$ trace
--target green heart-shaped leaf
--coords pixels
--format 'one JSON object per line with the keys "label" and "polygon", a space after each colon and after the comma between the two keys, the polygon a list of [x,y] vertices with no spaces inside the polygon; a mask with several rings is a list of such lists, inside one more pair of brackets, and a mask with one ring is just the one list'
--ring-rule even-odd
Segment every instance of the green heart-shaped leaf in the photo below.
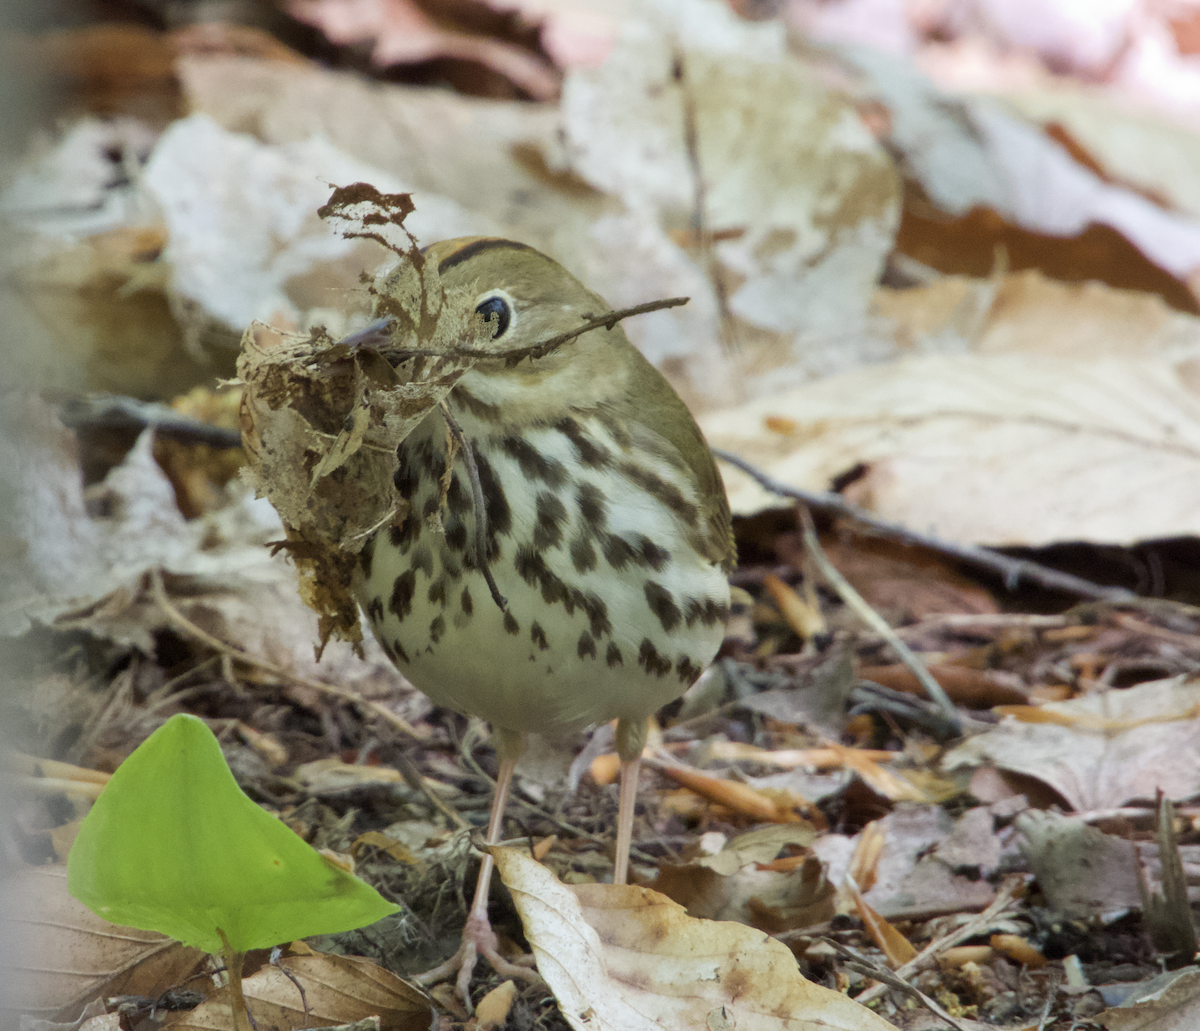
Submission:
{"label": "green heart-shaped leaf", "polygon": [[240,790],[210,729],[197,717],[182,714],[172,717],[122,763],[82,823],[68,860],[68,892],[102,917],[116,923],[164,933],[188,945],[212,952],[222,951],[219,927],[235,952],[268,947],[314,934],[335,933],[363,926],[400,910],[363,882],[327,861],[282,823],[263,810]]}

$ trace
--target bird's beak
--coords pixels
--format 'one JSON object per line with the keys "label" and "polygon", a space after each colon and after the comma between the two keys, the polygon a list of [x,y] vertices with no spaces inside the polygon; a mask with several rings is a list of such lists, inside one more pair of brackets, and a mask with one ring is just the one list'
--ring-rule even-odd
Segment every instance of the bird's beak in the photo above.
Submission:
{"label": "bird's beak", "polygon": [[354,333],[340,339],[337,343],[354,348],[360,347],[382,348],[391,342],[391,331],[395,321],[390,317],[385,317],[371,323]]}

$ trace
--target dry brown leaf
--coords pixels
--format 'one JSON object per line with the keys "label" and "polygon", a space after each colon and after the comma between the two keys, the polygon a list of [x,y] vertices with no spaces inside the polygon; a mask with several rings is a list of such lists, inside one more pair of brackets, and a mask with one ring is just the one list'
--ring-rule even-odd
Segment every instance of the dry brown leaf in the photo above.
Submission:
{"label": "dry brown leaf", "polygon": [[850,890],[859,916],[868,932],[883,952],[888,964],[894,969],[912,960],[917,954],[917,950],[891,923],[881,916],[867,904],[858,890],[851,884]]}
{"label": "dry brown leaf", "polygon": [[1004,100],[1025,115],[1045,125],[1061,125],[1098,161],[1107,176],[1162,199],[1167,204],[1200,219],[1200,185],[1194,171],[1200,164],[1200,135],[1179,123],[1160,116],[1146,108],[1114,103],[1112,98],[1085,84],[1063,82],[1061,88],[1043,88],[1036,91],[1005,92]]}
{"label": "dry brown leaf", "polygon": [[[596,284],[614,304],[622,304],[642,273],[635,262],[641,248],[673,251],[701,275],[697,290],[688,290],[696,310],[658,321],[653,330],[666,340],[684,328],[705,339],[690,373],[694,389],[710,398],[730,395],[730,358],[718,342],[721,292],[748,339],[766,341],[744,365],[752,393],[779,387],[768,371],[787,364],[790,377],[853,364],[878,347],[868,334],[854,331],[865,323],[867,296],[890,246],[899,214],[899,192],[894,167],[851,104],[825,87],[813,68],[788,55],[781,21],[742,21],[721,3],[680,0],[646,7],[627,26],[602,67],[568,74],[562,96],[563,125],[571,146],[573,168],[591,184],[623,201],[627,212],[596,226],[594,236],[613,236],[638,241],[633,265],[612,255],[622,280]],[[658,227],[694,221],[699,175],[704,184],[704,228],[722,240],[712,249],[720,268],[710,267],[709,255],[694,246],[686,255]],[[677,345],[652,338],[646,350],[653,361],[662,361]],[[652,246],[638,223],[654,225],[659,242]]]}
{"label": "dry brown leaf", "polygon": [[[740,922],[774,934],[823,922],[834,916],[833,887],[824,877],[823,863],[806,851],[817,834],[808,824],[782,824],[763,828],[735,837],[714,854],[697,856],[685,864],[662,864],[651,887],[684,906],[691,917]],[[803,847],[805,852],[775,859],[783,848]]]}
{"label": "dry brown leaf", "polygon": [[[843,520],[834,534],[826,534],[821,542],[827,557],[872,607],[886,614],[891,622],[905,623],[941,613],[986,613],[998,611],[998,605],[991,594],[932,551],[854,532],[852,525]],[[794,563],[799,557],[790,546],[780,545],[781,558]]]}
{"label": "dry brown leaf", "polygon": [[1035,126],[987,96],[958,99],[945,96],[904,58],[861,48],[846,48],[839,55],[858,70],[891,114],[890,143],[904,155],[904,167],[934,206],[951,215],[963,215],[971,209],[989,209],[1022,229],[1050,237],[1070,237],[1084,232],[1092,224],[1108,227],[1125,238],[1162,270],[1181,282],[1200,265],[1200,222],[1163,209],[1137,193],[1106,182]]}
{"label": "dry brown leaf", "polygon": [[492,1031],[506,1024],[517,992],[517,987],[514,981],[508,979],[490,991],[481,999],[476,1007],[475,1017],[478,1025],[478,1031]]}
{"label": "dry brown leaf", "polygon": [[1111,1031],[1193,1031],[1200,1023],[1200,973],[1193,968],[1161,975],[1145,985],[1121,1006],[1106,1010],[1092,1018]]}
{"label": "dry brown leaf", "polygon": [[414,208],[407,194],[383,194],[365,183],[336,188],[320,214],[348,226],[344,235],[377,240],[394,251],[401,261],[367,289],[375,299],[374,317],[391,319],[385,347],[430,351],[436,356],[414,358],[395,367],[374,347],[354,347],[336,342],[323,331],[274,339],[252,327],[245,333],[237,370],[244,383],[241,424],[250,478],[260,496],[267,496],[284,521],[291,556],[299,569],[301,597],[319,614],[321,646],[333,636],[356,643],[362,639],[360,616],[350,585],[359,550],[378,529],[411,517],[395,485],[397,446],[451,390],[475,359],[455,355],[456,349],[486,347],[492,333],[470,304],[447,296],[435,264],[425,259],[402,223]]}
{"label": "dry brown leaf", "polygon": [[[993,671],[974,669],[949,663],[930,663],[926,668],[954,702],[971,708],[982,709],[1023,703],[1027,696],[1007,681],[994,675]],[[892,689],[924,697],[925,690],[910,669],[901,663],[879,666],[863,666],[858,671],[859,677]]]}
{"label": "dry brown leaf", "polygon": [[[939,914],[983,909],[995,898],[995,891],[976,869],[962,874],[938,856],[938,849],[956,830],[945,812],[938,806],[900,803],[886,816],[877,821],[869,834],[883,836],[882,851],[874,865],[875,884],[863,895],[873,909],[888,920],[917,919]],[[856,841],[830,833],[814,842],[812,850],[826,862],[829,879],[840,884],[854,859]],[[973,856],[975,865],[986,865],[987,857]],[[962,852],[950,860],[958,863]]]}
{"label": "dry brown leaf", "polygon": [[535,100],[549,100],[557,95],[560,83],[558,74],[546,61],[528,50],[495,38],[446,29],[440,25],[412,0],[288,0],[285,6],[294,17],[318,28],[334,43],[351,44],[369,41],[373,43],[371,59],[378,66],[421,62],[444,58],[477,62],[505,77]]}
{"label": "dry brown leaf", "polygon": [[1052,787],[1078,812],[1119,806],[1132,799],[1154,798],[1159,789],[1169,798],[1188,798],[1200,790],[1200,719],[1195,715],[1200,701],[1200,683],[1171,678],[1040,707],[1076,723],[1072,727],[1053,723],[1026,723],[1007,718],[996,728],[955,747],[943,760],[943,769],[951,770],[988,763],[1034,778]]}
{"label": "dry brown leaf", "polygon": [[[924,356],[852,372],[700,419],[709,442],[752,459],[768,473],[789,484],[823,491],[849,470],[864,470],[844,493],[848,499],[885,518],[930,530],[948,540],[997,545],[1035,545],[1080,540],[1121,544],[1200,532],[1200,397],[1189,381],[1190,365],[1166,358],[1090,358],[1085,360],[1012,353]],[[722,466],[734,512],[747,515],[780,503],[740,471]],[[765,417],[782,414],[795,419],[802,429],[783,438],[762,429]],[[1185,351],[1195,357],[1198,335]]]}
{"label": "dry brown leaf", "polygon": [[1031,809],[1017,816],[1015,824],[1022,835],[1021,849],[1052,907],[1070,918],[1088,919],[1127,908],[1142,908],[1137,875],[1137,853],[1133,843],[1058,813]]}
{"label": "dry brown leaf", "polygon": [[492,848],[502,881],[511,890],[540,971],[553,991],[570,1026],[591,1031],[693,1031],[719,1019],[746,1031],[887,1031],[894,1026],[845,996],[805,980],[788,948],[760,932],[737,924],[692,919],[678,904],[648,889],[630,886],[586,885],[567,888],[536,862],[511,849]]}
{"label": "dry brown leaf", "polygon": [[18,1012],[58,1020],[74,1020],[87,1000],[115,994],[135,994],[153,997],[188,978],[205,960],[204,954],[157,933],[118,926],[98,917],[67,893],[65,866],[28,868],[0,882],[5,940],[11,942],[4,959],[13,966],[2,972],[8,1003]]}
{"label": "dry brown leaf", "polygon": [[[381,1031],[427,1031],[434,1014],[428,997],[389,971],[364,958],[316,953],[304,946],[300,954],[285,956],[278,965],[267,964],[242,983],[247,1005],[259,1026],[283,1031],[302,1027],[339,1025],[378,1016]],[[226,989],[193,1010],[179,1014],[166,1025],[179,1031],[231,1031],[233,1023]],[[305,994],[303,1002],[296,981]]]}

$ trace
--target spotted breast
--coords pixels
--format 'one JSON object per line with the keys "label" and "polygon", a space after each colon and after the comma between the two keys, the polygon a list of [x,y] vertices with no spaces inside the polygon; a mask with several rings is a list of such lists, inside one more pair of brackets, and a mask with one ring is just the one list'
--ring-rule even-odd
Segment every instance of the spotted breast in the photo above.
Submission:
{"label": "spotted breast", "polygon": [[[590,331],[546,356],[516,363],[483,360],[463,376],[446,400],[450,418],[473,452],[479,490],[473,492],[467,456],[455,444],[445,414],[435,410],[399,448],[398,490],[412,506],[402,524],[382,531],[363,549],[357,590],[379,643],[412,683],[442,706],[482,717],[505,731],[552,734],[615,718],[639,722],[687,690],[720,644],[729,601],[727,574],[734,561],[729,512],[719,474],[697,426],[678,396],[617,327]],[[512,349],[538,342],[609,308],[547,256],[509,240],[467,239],[436,244],[427,251],[448,286],[467,286],[468,302],[494,325],[493,336]],[[485,574],[485,564],[506,604],[495,603]],[[483,502],[484,526],[480,527],[472,495]]]}

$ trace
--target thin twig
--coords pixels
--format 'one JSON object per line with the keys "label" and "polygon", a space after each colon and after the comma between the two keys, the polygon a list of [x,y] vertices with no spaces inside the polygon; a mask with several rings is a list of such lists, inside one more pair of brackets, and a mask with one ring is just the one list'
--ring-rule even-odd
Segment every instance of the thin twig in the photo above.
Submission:
{"label": "thin twig", "polygon": [[802,525],[805,546],[820,572],[847,605],[872,629],[883,637],[904,664],[910,669],[929,697],[938,707],[956,735],[961,733],[962,723],[956,708],[942,687],[930,673],[924,663],[901,639],[890,625],[872,608],[831,563],[820,545],[810,512],[803,506],[798,506]]}
{"label": "thin twig", "polygon": [[899,524],[883,520],[850,503],[835,493],[795,488],[763,472],[736,454],[717,448],[712,448],[713,455],[743,471],[771,493],[802,502],[818,511],[851,519],[880,535],[904,543],[925,547],[971,565],[997,573],[1003,578],[1006,589],[1013,591],[1023,580],[1079,597],[1103,601],[1126,602],[1136,600],[1138,595],[1124,588],[1105,586],[1023,559],[1015,559],[986,548],[950,542],[935,536],[917,533]]}
{"label": "thin twig", "polygon": [[[847,960],[845,965],[850,969],[871,978],[884,985],[904,992],[911,995],[937,1016],[959,1031],[967,1031],[964,1025],[959,1022],[933,999],[889,970],[885,968],[847,946],[833,939],[826,938],[825,941]],[[855,1001],[862,1000],[860,995]]]}
{"label": "thin twig", "polygon": [[489,588],[492,598],[502,612],[507,611],[507,601],[500,591],[491,572],[488,559],[488,530],[486,508],[483,496],[480,477],[472,443],[464,434],[451,412],[447,403],[443,400],[439,405],[448,428],[460,447],[467,467],[470,490],[475,519],[474,543],[477,563]]}
{"label": "thin twig", "polygon": [[566,343],[591,330],[603,327],[610,330],[620,321],[628,317],[683,305],[691,299],[686,297],[677,297],[649,302],[623,309],[612,310],[589,318],[576,328],[530,346],[508,351],[498,351],[476,348],[455,348],[444,351],[425,349],[392,348],[384,347],[378,348],[393,365],[414,357],[498,359],[504,359],[508,368],[527,358],[535,359],[545,356]]}
{"label": "thin twig", "polygon": [[[901,979],[906,979],[927,966],[940,954],[987,929],[1013,902],[1017,892],[1023,885],[1023,879],[1018,875],[1006,881],[991,904],[982,912],[954,931],[932,942],[916,956],[893,972],[894,976]],[[880,984],[867,989],[855,998],[857,1002],[865,1005],[882,995],[887,986]]]}

